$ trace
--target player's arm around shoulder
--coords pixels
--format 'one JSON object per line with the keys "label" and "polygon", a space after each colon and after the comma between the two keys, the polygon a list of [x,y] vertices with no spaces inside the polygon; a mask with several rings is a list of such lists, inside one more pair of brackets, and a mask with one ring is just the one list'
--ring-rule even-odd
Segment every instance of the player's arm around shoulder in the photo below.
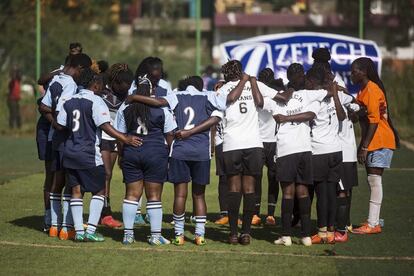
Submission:
{"label": "player's arm around shoulder", "polygon": [[227,102],[227,106],[228,106],[234,103],[238,100],[242,93],[244,87],[247,82],[249,81],[250,77],[248,74],[244,73],[243,74],[240,80],[236,86],[230,92],[227,96],[226,100]]}
{"label": "player's arm around shoulder", "polygon": [[263,108],[263,103],[264,105],[263,98],[263,97],[259,89],[256,78],[254,76],[250,76],[250,81],[252,92],[254,102],[257,108]]}

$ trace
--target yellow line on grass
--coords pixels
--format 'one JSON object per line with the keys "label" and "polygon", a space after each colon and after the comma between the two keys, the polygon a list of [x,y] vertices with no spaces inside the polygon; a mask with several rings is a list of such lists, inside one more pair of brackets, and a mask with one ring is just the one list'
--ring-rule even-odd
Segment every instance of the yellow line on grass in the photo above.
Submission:
{"label": "yellow line on grass", "polygon": [[383,261],[414,261],[414,256],[357,256],[335,255],[322,255],[300,254],[290,253],[268,252],[242,251],[220,250],[184,250],[169,248],[159,248],[151,247],[153,248],[131,247],[86,247],[78,246],[56,245],[45,244],[27,243],[22,243],[6,241],[0,241],[0,245],[38,248],[59,249],[73,249],[96,250],[104,250],[127,251],[157,252],[163,253],[168,252],[178,253],[217,254],[237,254],[251,256],[279,256],[292,257],[315,258],[337,259],[348,260],[360,260]]}

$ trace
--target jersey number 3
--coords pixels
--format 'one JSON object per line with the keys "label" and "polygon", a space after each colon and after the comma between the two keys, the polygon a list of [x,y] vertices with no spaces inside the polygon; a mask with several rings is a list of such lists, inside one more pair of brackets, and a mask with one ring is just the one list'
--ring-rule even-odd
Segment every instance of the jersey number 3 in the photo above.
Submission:
{"label": "jersey number 3", "polygon": [[188,119],[186,125],[184,126],[184,130],[188,130],[193,128],[196,126],[191,122],[194,120],[195,114],[194,109],[190,107],[186,107],[184,110],[184,112],[188,117]]}
{"label": "jersey number 3", "polygon": [[75,132],[79,130],[80,126],[80,111],[78,109],[74,109],[72,113],[73,117],[73,123],[72,132]]}

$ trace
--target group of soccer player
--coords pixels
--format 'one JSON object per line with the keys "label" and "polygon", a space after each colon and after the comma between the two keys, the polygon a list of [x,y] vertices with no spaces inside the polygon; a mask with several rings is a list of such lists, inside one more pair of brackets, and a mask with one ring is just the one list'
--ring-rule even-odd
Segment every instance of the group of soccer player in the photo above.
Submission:
{"label": "group of soccer player", "polygon": [[[270,68],[262,69],[257,78],[243,73],[241,63],[236,60],[229,61],[220,68],[224,79],[217,82],[213,91],[206,91],[201,76],[190,76],[179,81],[177,89],[172,90],[164,79],[163,62],[158,57],[148,57],[141,61],[134,74],[127,64],[117,63],[109,67],[105,61],[95,62],[83,52],[80,43],[71,43],[64,65],[38,79],[45,91],[44,96],[38,101],[40,116],[37,129],[38,158],[45,161],[45,175],[44,196],[45,209],[44,224],[49,236],[63,240],[88,241],[104,241],[103,236],[96,232],[98,224],[124,229],[123,245],[135,242],[134,223],[142,221],[140,213],[142,198],[145,190],[147,218],[152,232],[147,241],[152,245],[171,244],[170,240],[162,236],[163,205],[161,201],[164,181],[174,184],[173,222],[175,233],[172,244],[184,245],[185,208],[190,181],[195,226],[194,241],[196,245],[206,245],[205,226],[207,220],[206,187],[210,182],[210,168],[213,151],[216,159],[216,171],[219,178],[218,192],[221,217],[215,223],[230,226],[229,244],[249,245],[251,241],[251,226],[260,224],[260,208],[263,166],[267,167],[268,189],[268,212],[264,224],[276,225],[275,209],[280,187],[282,192],[281,219],[282,232],[275,244],[288,246],[292,244],[292,226],[301,226],[301,243],[306,246],[324,243],[347,242],[349,231],[359,234],[381,233],[379,218],[382,199],[382,172],[390,166],[393,151],[398,144],[398,137],[388,112],[385,90],[372,61],[368,58],[358,58],[352,64],[352,81],[362,88],[356,99],[349,94],[342,80],[332,73],[329,62],[331,53],[323,47],[313,51],[314,64],[306,73],[302,64],[292,63],[287,70],[288,84],[284,84]],[[368,220],[352,230],[350,216],[352,188],[358,185],[357,160],[365,165],[371,191]],[[122,206],[122,223],[113,218],[110,206],[110,185],[113,169],[117,159],[122,172],[126,191]],[[86,191],[92,193],[87,224],[83,223],[83,196]],[[316,192],[317,230],[315,234],[311,224],[311,205]],[[360,121],[362,133],[360,145],[356,146],[353,124]],[[243,198],[243,207],[241,221],[238,212]]]}

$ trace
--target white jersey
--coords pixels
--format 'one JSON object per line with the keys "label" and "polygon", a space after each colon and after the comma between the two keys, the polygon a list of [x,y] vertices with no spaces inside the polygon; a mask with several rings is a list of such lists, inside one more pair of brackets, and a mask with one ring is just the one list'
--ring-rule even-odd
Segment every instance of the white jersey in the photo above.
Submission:
{"label": "white jersey", "polygon": [[[278,124],[278,128],[276,136],[276,141],[277,145],[276,154],[277,158],[296,153],[304,152],[308,152],[312,151],[309,122],[285,122],[287,123]],[[312,112],[317,113],[320,105],[319,101],[323,101],[327,94],[327,90],[301,90],[293,92],[292,97],[286,104],[279,103],[269,99],[268,98],[264,99],[264,105],[263,109],[270,111],[274,115],[280,114],[287,116],[294,115],[306,112]]]}
{"label": "white jersey", "polygon": [[342,105],[347,115],[344,121],[339,122],[338,135],[342,148],[343,162],[357,162],[357,149],[354,130],[353,122],[348,118],[348,112],[346,106],[355,112],[360,110],[360,105],[353,103],[346,105]]}
{"label": "white jersey", "polygon": [[[259,109],[258,113],[260,138],[261,138],[262,142],[266,142],[270,143],[276,141],[276,123],[273,118],[272,113],[267,110],[263,109]],[[258,81],[258,87],[264,99],[266,98],[273,99],[279,91],[274,90],[263,83]]]}
{"label": "white jersey", "polygon": [[[263,146],[260,137],[258,115],[258,110],[254,102],[249,80],[245,85],[241,94],[241,95],[237,101],[228,106],[225,112],[225,116],[223,122],[223,152],[242,149],[257,148],[262,148]],[[225,84],[217,91],[219,95],[227,96],[237,85],[240,81],[233,81]]]}
{"label": "white jersey", "polygon": [[[333,97],[329,97],[324,99],[319,105],[319,111],[316,117],[313,121],[312,128],[312,153],[315,155],[324,154],[343,151],[338,137],[338,129],[339,123]],[[352,102],[353,97],[344,93],[338,93],[339,99],[342,105],[346,105]]]}

